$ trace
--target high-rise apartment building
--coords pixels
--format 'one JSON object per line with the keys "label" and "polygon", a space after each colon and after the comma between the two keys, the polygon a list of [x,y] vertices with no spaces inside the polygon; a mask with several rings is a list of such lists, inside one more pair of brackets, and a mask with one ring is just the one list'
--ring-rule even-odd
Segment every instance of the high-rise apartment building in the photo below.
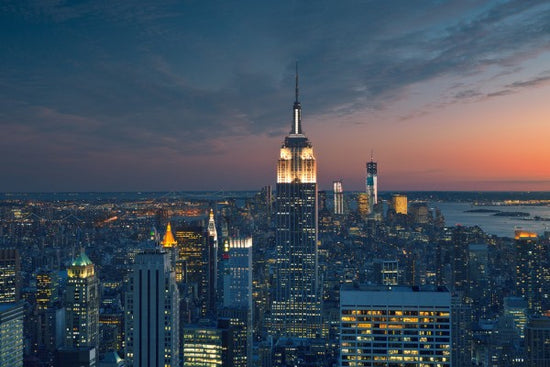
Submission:
{"label": "high-rise apartment building", "polygon": [[99,297],[98,280],[95,273],[94,265],[85,253],[82,251],[80,255],[73,261],[68,269],[68,277],[65,295],[66,319],[66,346],[69,348],[97,348],[99,341]]}
{"label": "high-rise apartment building", "polygon": [[162,249],[158,248],[144,251],[136,255],[133,270],[129,280],[129,288],[126,294],[125,333],[126,347],[126,359],[131,366],[155,366],[174,367],[179,366],[179,323],[178,290],[175,279],[175,275],[172,269],[169,254]]}
{"label": "high-rise apartment building", "polygon": [[271,307],[271,335],[288,337],[311,338],[319,336],[321,328],[321,308],[318,287],[318,255],[317,251],[318,233],[317,189],[317,170],[312,145],[302,131],[301,120],[301,106],[298,93],[298,77],[296,74],[296,98],[294,103],[292,127],[281,148],[277,168],[276,211],[276,254],[274,281],[274,290]]}
{"label": "high-rise apartment building", "polygon": [[529,308],[531,312],[540,313],[542,310],[542,291],[543,271],[542,260],[544,257],[544,250],[542,244],[539,240],[537,234],[532,232],[518,230],[515,232],[516,252],[516,283],[517,295],[526,299]]}
{"label": "high-rise apartment building", "polygon": [[433,290],[394,286],[382,287],[356,287],[345,285],[340,292],[340,366],[451,366],[451,294],[445,290]]}
{"label": "high-rise apartment building", "polygon": [[366,184],[366,190],[368,198],[369,206],[369,213],[372,213],[374,209],[374,205],[378,204],[378,190],[377,181],[378,177],[377,162],[374,161],[372,153],[370,162],[367,162],[366,167],[367,171]]}
{"label": "high-rise apartment building", "polygon": [[342,181],[334,181],[333,184],[334,206],[334,214],[337,215],[343,215],[344,213],[344,196],[343,192]]}
{"label": "high-rise apartment building", "polygon": [[20,273],[21,269],[19,250],[9,248],[7,249],[0,249],[0,303],[9,303],[16,302],[20,299],[21,283]]}

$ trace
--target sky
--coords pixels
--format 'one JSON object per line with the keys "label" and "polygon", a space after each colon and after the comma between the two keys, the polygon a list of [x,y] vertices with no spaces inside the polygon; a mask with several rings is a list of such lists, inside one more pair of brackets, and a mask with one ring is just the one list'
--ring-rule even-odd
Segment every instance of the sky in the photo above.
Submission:
{"label": "sky", "polygon": [[291,128],[295,65],[298,60],[304,132],[312,142],[317,160],[320,189],[331,189],[332,181],[341,179],[345,190],[364,190],[365,166],[372,152],[379,168],[379,189],[385,191],[434,190],[512,191],[550,191],[550,3],[546,0],[487,1],[459,0],[240,1],[162,0],[147,1],[59,0],[0,0],[0,191],[132,191],[255,190],[274,183],[279,148]]}

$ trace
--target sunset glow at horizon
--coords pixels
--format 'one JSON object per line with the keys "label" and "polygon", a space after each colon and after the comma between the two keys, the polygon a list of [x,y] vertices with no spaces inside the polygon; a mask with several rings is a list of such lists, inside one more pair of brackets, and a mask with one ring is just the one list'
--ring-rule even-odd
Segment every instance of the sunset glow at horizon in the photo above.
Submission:
{"label": "sunset glow at horizon", "polygon": [[0,61],[0,128],[0,163],[3,171],[0,192],[115,191],[257,190],[264,185],[275,185],[277,160],[284,138],[292,128],[295,60],[300,62],[300,98],[304,133],[314,145],[319,189],[330,190],[334,180],[342,180],[344,191],[365,190],[366,165],[372,150],[378,165],[379,191],[550,191],[550,35],[545,14],[550,14],[550,3],[539,1],[442,1],[398,1],[387,3],[373,2],[342,4],[323,2],[311,7],[288,0],[269,5],[246,2],[237,7],[224,3],[185,3],[140,1],[138,5],[81,3],[12,3],[0,15],[8,31],[0,35],[5,50]]}

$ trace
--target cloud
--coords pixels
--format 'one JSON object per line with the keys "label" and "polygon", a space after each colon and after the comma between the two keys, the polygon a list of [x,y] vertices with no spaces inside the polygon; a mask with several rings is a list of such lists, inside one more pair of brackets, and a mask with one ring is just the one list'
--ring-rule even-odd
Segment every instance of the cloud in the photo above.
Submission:
{"label": "cloud", "polygon": [[[33,144],[25,156],[42,162],[58,146],[71,147],[72,155],[84,159],[100,151],[121,156],[147,151],[151,154],[222,155],[228,147],[219,143],[225,139],[249,136],[266,137],[283,136],[289,129],[293,96],[294,60],[299,59],[304,120],[314,124],[314,116],[329,115],[340,121],[356,122],[355,114],[363,111],[392,112],[393,103],[408,97],[408,86],[432,82],[440,77],[485,79],[488,68],[512,78],[522,62],[550,49],[550,4],[545,1],[451,1],[405,0],[338,3],[322,0],[314,6],[306,2],[282,1],[266,4],[255,1],[230,2],[156,1],[104,2],[90,1],[71,2],[60,0],[30,1],[5,1],[0,4],[0,20],[7,28],[0,36],[5,51],[0,59],[0,127],[9,128],[13,135],[0,137],[0,146],[16,141],[34,142],[47,138],[48,143]],[[549,77],[545,75],[523,75],[520,79],[488,92],[478,84],[466,85],[452,89],[451,103],[499,96],[542,85]],[[434,104],[411,111],[396,111],[397,119],[406,120],[428,113]]]}

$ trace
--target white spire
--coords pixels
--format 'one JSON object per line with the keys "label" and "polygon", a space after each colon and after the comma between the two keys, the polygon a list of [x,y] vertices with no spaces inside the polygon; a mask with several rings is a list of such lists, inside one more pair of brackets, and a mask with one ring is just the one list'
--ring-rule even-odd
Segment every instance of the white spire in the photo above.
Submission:
{"label": "white spire", "polygon": [[296,74],[295,78],[296,82],[295,91],[295,100],[293,108],[293,114],[294,112],[293,121],[291,132],[292,135],[302,135],[301,120],[301,105],[299,101],[299,89],[298,66],[298,62],[296,62]]}

